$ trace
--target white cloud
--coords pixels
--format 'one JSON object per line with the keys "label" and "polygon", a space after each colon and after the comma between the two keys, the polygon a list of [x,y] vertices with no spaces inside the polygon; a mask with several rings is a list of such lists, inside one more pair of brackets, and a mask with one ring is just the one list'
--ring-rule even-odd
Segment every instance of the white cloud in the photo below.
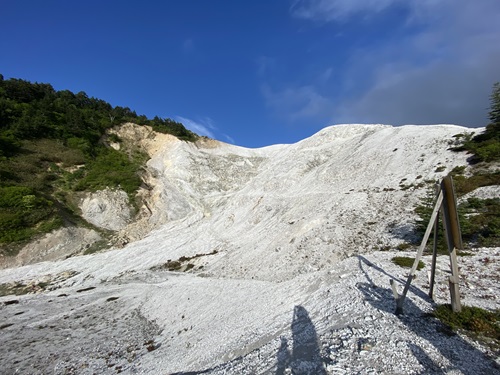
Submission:
{"label": "white cloud", "polygon": [[401,2],[405,0],[296,0],[291,7],[291,11],[294,16],[301,18],[328,21],[339,21],[347,19],[349,17],[363,13],[379,12],[396,3]]}
{"label": "white cloud", "polygon": [[261,89],[267,106],[273,110],[277,115],[283,117],[287,120],[292,122],[317,117],[327,118],[331,111],[331,104],[330,100],[322,95],[312,86],[289,87],[281,90],[274,90],[267,84],[262,84]]}
{"label": "white cloud", "polygon": [[215,126],[213,125],[213,121],[208,117],[195,121],[186,117],[176,116],[176,120],[182,123],[185,127],[199,135],[204,136],[215,139],[214,131],[216,130]]}
{"label": "white cloud", "polygon": [[[419,21],[432,19],[441,14],[442,10],[450,7],[461,6],[454,0],[295,0],[290,9],[292,15],[299,18],[321,21],[334,21],[341,22],[348,21],[351,17],[366,16],[374,16],[394,6],[399,6],[406,9],[409,13],[409,20],[419,20]],[[484,1],[485,0],[477,0],[473,3]]]}
{"label": "white cloud", "polygon": [[[343,77],[337,85],[344,88],[337,97],[342,98],[330,119],[331,123],[342,122],[381,122],[394,124],[447,122],[473,126],[486,125],[488,98],[493,83],[500,80],[500,51],[497,46],[500,39],[500,2],[496,0],[384,0],[380,1],[308,0],[298,0],[290,11],[295,16],[313,21],[354,22],[360,17],[373,16],[393,5],[406,6],[406,35],[398,38],[392,38],[388,41],[379,40],[377,44],[365,46],[360,50],[350,50],[349,67],[345,72],[336,72],[336,75]],[[334,102],[333,96],[323,95],[322,102]],[[315,86],[307,86],[310,93],[318,90]],[[324,116],[320,111],[316,119]]]}

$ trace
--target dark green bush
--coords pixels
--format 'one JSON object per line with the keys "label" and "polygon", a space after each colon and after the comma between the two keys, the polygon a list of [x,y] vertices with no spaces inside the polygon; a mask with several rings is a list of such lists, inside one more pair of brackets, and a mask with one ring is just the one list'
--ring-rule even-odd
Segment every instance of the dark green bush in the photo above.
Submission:
{"label": "dark green bush", "polygon": [[465,171],[466,166],[457,166],[453,168],[451,172],[452,175],[462,175]]}
{"label": "dark green bush", "polygon": [[[391,259],[392,262],[397,265],[406,268],[411,268],[415,262],[415,258],[407,257],[396,256]],[[419,261],[417,266],[417,270],[421,270],[426,265],[421,261]]]}
{"label": "dark green bush", "polygon": [[130,195],[134,194],[141,184],[141,180],[137,172],[139,167],[140,162],[132,160],[130,160],[128,156],[113,149],[104,149],[99,154],[94,161],[87,164],[85,175],[76,185],[76,190],[89,190],[93,191],[110,187],[119,187],[125,191]]}
{"label": "dark green bush", "polygon": [[0,187],[0,243],[8,243],[22,241],[30,238],[33,234],[46,232],[56,228],[62,223],[53,217],[54,210],[52,202],[42,197],[38,196],[32,189],[21,186],[9,186],[7,187]]}
{"label": "dark green bush", "polygon": [[484,336],[492,338],[496,340],[500,340],[500,310],[493,311],[489,311],[476,307],[462,306],[462,309],[460,313],[454,313],[448,303],[443,305],[439,305],[434,311],[434,316],[453,329],[462,329]]}
{"label": "dark green bush", "polygon": [[473,162],[490,162],[500,160],[500,83],[498,82],[493,85],[493,89],[490,98],[490,107],[489,118],[491,122],[486,126],[486,130],[482,133],[477,135],[471,139],[465,139],[463,145],[460,147],[454,148],[458,151],[466,150],[473,153],[474,157],[470,160]]}
{"label": "dark green bush", "polygon": [[496,185],[500,185],[500,173],[499,171],[491,173],[486,173],[484,172],[475,174],[469,177],[458,175],[454,175],[453,177],[455,188],[456,193],[459,197],[468,193],[480,187]]}

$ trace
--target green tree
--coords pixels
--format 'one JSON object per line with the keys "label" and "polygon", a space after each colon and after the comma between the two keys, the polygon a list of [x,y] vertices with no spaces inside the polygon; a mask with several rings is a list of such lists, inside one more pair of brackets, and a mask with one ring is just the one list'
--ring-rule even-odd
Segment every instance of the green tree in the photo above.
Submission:
{"label": "green tree", "polygon": [[490,122],[486,127],[484,132],[465,142],[463,147],[456,148],[459,151],[464,149],[473,153],[475,157],[476,161],[483,161],[488,162],[500,160],[500,82],[496,82],[493,86],[492,94],[490,96],[490,105],[489,118]]}
{"label": "green tree", "polygon": [[489,118],[497,134],[499,132],[500,122],[500,82],[496,82],[493,86],[493,90],[491,95],[490,97],[491,105],[491,109],[489,113]]}

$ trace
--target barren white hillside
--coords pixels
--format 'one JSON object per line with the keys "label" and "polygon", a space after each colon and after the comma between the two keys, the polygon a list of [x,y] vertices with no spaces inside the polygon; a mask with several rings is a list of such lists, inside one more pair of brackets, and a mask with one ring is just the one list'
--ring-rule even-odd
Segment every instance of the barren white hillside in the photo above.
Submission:
{"label": "barren white hillside", "polygon": [[[456,134],[472,130],[452,125],[390,127],[385,125],[340,125],[328,128],[296,144],[247,149],[209,140],[189,144],[168,136],[150,134],[129,125],[128,134],[149,151],[146,203],[140,220],[121,231],[131,242],[122,249],[0,271],[0,283],[36,283],[50,283],[47,290],[37,294],[0,298],[3,343],[0,358],[7,373],[44,374],[140,373],[145,374],[330,374],[405,373],[490,374],[498,371],[496,354],[462,336],[449,336],[435,319],[427,317],[433,303],[425,297],[426,269],[420,272],[411,291],[403,318],[393,315],[394,302],[389,287],[389,278],[404,279],[404,270],[390,263],[393,253],[376,250],[393,247],[411,235],[414,203],[439,179],[456,166],[466,164],[467,154],[449,151]],[[461,266],[473,270],[463,277],[465,301],[488,308],[499,308],[500,289],[496,275],[500,250],[481,249]],[[441,283],[445,280],[446,259],[440,259]],[[446,302],[446,290],[440,283],[437,296]]]}

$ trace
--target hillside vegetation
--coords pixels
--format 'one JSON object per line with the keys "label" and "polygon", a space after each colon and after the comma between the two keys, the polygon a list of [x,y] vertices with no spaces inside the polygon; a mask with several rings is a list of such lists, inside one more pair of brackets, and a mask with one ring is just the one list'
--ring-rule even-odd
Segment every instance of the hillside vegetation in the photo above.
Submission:
{"label": "hillside vegetation", "polygon": [[[455,137],[461,145],[452,148],[456,151],[465,151],[470,152],[469,165],[455,167],[450,173],[453,178],[456,194],[459,199],[479,188],[500,185],[500,171],[497,164],[500,160],[500,82],[494,84],[490,100],[489,123],[486,127],[485,131],[474,136],[466,134],[456,134]],[[460,200],[458,211],[463,240],[466,247],[475,247],[482,246],[489,247],[500,246],[500,197],[480,198],[472,196]],[[423,198],[421,204],[417,206],[415,210],[419,217],[416,224],[416,232],[421,239],[429,222],[434,203],[434,190],[430,188],[427,197]],[[441,252],[447,253],[444,236],[441,228],[438,246]],[[432,243],[432,237],[429,242],[429,248]]]}
{"label": "hillside vegetation", "polygon": [[180,123],[157,117],[150,119],[126,107],[114,106],[103,100],[87,96],[83,91],[75,94],[67,90],[56,91],[50,84],[34,83],[19,79],[5,79],[0,74],[0,254],[14,255],[22,242],[31,239],[34,235],[47,232],[60,226],[79,220],[72,210],[71,196],[77,191],[92,191],[108,187],[121,187],[132,199],[141,182],[138,172],[146,157],[138,152],[124,153],[108,147],[109,142],[120,142],[116,135],[106,135],[106,130],[121,123],[128,122],[151,126],[154,131],[171,134],[182,140],[193,141],[198,137]]}
{"label": "hillside vegetation", "polygon": [[490,104],[489,118],[490,122],[483,133],[476,136],[470,139],[466,138],[463,148],[473,153],[474,157],[471,161],[474,162],[491,162],[500,160],[500,82],[496,82],[493,87],[492,93],[490,97]]}

